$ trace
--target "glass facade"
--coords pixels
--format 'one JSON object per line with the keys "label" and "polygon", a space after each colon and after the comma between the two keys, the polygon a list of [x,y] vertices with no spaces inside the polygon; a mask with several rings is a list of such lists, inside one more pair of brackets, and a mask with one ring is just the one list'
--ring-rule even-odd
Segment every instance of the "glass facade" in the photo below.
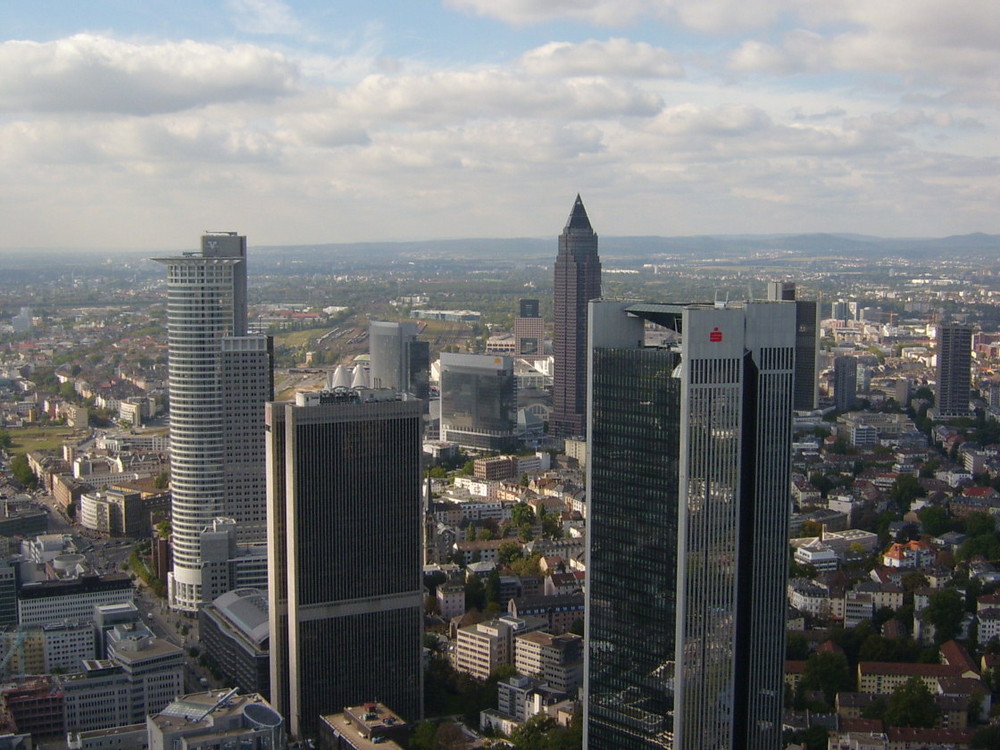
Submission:
{"label": "glass facade", "polygon": [[441,439],[453,441],[467,447],[495,450],[511,449],[516,443],[514,432],[516,425],[516,398],[512,359],[505,356],[442,353],[441,358]]}
{"label": "glass facade", "polygon": [[589,602],[587,631],[590,647],[587,675],[589,703],[589,746],[609,749],[666,747],[672,731],[678,530],[680,380],[672,375],[681,360],[678,353],[661,349],[594,349],[593,355],[590,480],[588,587]]}
{"label": "glass facade", "polygon": [[[795,305],[787,302],[722,305],[633,305],[617,302],[592,303],[589,459],[588,632],[586,736],[589,747],[769,750],[781,744],[791,426],[795,344]],[[679,343],[666,348],[644,347],[644,323],[663,324],[682,336]]]}

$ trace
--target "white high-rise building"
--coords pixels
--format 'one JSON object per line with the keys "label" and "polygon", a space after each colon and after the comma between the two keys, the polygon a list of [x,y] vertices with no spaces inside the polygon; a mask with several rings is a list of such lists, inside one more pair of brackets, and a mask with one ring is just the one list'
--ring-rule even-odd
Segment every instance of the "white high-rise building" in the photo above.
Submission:
{"label": "white high-rise building", "polygon": [[241,541],[263,541],[265,536],[264,405],[272,396],[271,344],[268,336],[247,334],[247,301],[246,238],[235,233],[216,233],[202,236],[201,252],[154,259],[168,267],[168,322],[173,566],[168,585],[171,608],[193,612],[207,599],[202,587],[201,533],[217,516],[236,519]]}

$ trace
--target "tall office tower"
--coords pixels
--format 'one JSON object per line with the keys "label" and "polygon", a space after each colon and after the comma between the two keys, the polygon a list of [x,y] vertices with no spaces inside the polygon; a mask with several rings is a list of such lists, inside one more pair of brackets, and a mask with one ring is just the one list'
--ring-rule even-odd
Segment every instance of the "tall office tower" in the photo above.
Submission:
{"label": "tall office tower", "polygon": [[511,357],[499,355],[442,353],[440,359],[441,378],[440,389],[440,439],[457,443],[461,446],[481,450],[505,451],[516,448],[517,404],[513,361]]}
{"label": "tall office tower", "polygon": [[845,300],[838,300],[831,303],[831,318],[842,321],[847,321],[850,316],[850,311],[848,302]]}
{"label": "tall office tower", "polygon": [[947,418],[968,416],[972,414],[970,407],[972,329],[970,325],[951,323],[938,325],[937,336],[938,340],[936,412],[937,416]]}
{"label": "tall office tower", "polygon": [[418,327],[416,322],[388,322],[372,321],[369,325],[369,348],[372,385],[377,388],[388,388],[412,394],[417,398],[426,399],[429,391],[429,342],[417,340]]}
{"label": "tall office tower", "polygon": [[768,282],[768,299],[774,301],[794,301],[796,306],[796,348],[794,406],[795,411],[811,411],[817,408],[818,393],[819,317],[819,304],[814,300],[796,300],[796,286],[794,282]]}
{"label": "tall office tower", "polygon": [[553,406],[549,429],[552,434],[566,436],[582,435],[585,429],[587,371],[587,303],[601,296],[601,265],[598,253],[598,237],[594,232],[581,199],[578,194],[563,233],[559,236],[558,253],[554,268],[554,330],[553,347],[554,361]]}
{"label": "tall office tower", "polygon": [[519,303],[519,314],[514,323],[515,353],[520,357],[541,357],[544,353],[544,320],[540,317],[539,308],[539,299],[521,299]]}
{"label": "tall office tower", "polygon": [[420,718],[422,701],[421,640],[423,621],[421,539],[421,462],[422,402],[415,399],[398,400],[395,390],[338,388],[315,394],[298,394],[295,403],[269,403],[266,409],[268,493],[269,599],[272,704],[290,721],[292,733],[299,738],[315,736],[319,717],[362,702],[384,701],[408,720]]}
{"label": "tall office tower", "polygon": [[264,469],[264,404],[273,397],[272,348],[268,336],[247,334],[247,298],[246,237],[232,233],[218,233],[202,236],[201,252],[153,259],[167,266],[167,327],[168,331],[171,463],[171,513],[173,568],[167,581],[172,609],[194,612],[203,601],[200,534],[217,516],[236,519],[241,541],[263,541],[265,534],[266,489]]}
{"label": "tall office tower", "polygon": [[[718,305],[645,304],[599,301],[591,302],[588,489],[586,706],[584,746],[605,750],[642,748],[771,750],[781,746],[790,470],[795,333],[795,305],[763,301]],[[679,345],[644,346],[644,327],[648,322],[682,335]]]}
{"label": "tall office tower", "polygon": [[839,356],[834,359],[834,398],[835,408],[839,411],[845,411],[854,407],[857,402],[857,385],[858,359],[852,356]]}

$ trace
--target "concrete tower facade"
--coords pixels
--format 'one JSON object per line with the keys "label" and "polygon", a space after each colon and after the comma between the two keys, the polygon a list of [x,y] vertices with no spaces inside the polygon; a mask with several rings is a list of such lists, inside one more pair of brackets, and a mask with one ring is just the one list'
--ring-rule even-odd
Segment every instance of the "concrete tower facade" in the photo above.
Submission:
{"label": "concrete tower facade", "polygon": [[544,353],[544,320],[540,317],[539,300],[535,299],[520,299],[519,304],[519,315],[514,322],[515,354],[520,357],[525,357],[530,359],[543,357]]}
{"label": "concrete tower facade", "polygon": [[168,578],[170,604],[173,609],[192,612],[205,602],[202,589],[201,532],[219,516],[236,519],[243,541],[264,541],[266,497],[263,423],[264,405],[272,396],[272,351],[269,337],[247,334],[247,295],[246,238],[235,233],[216,233],[201,237],[201,252],[153,259],[167,266],[167,321],[169,366],[172,546],[173,568]]}
{"label": "concrete tower facade", "polygon": [[272,703],[289,720],[292,734],[298,738],[315,736],[320,715],[339,712],[344,707],[380,700],[410,721],[420,718],[422,709],[421,639],[423,624],[421,534],[421,428],[423,405],[419,399],[398,400],[393,390],[337,388],[317,394],[299,394],[295,403],[269,403],[266,410],[267,436],[270,653]]}
{"label": "concrete tower facade", "polygon": [[417,340],[418,326],[415,322],[390,322],[372,321],[369,325],[369,348],[372,386],[379,388],[388,388],[413,394],[417,398],[426,399],[429,391],[429,342]]}
{"label": "concrete tower facade", "polygon": [[554,268],[553,406],[549,429],[552,434],[567,436],[581,436],[585,429],[587,373],[587,303],[601,296],[601,265],[598,253],[598,237],[592,227],[582,200],[578,194],[564,229],[558,240],[558,253]]}
{"label": "concrete tower facade", "polygon": [[[591,303],[591,349],[587,479],[589,503],[586,688],[584,746],[606,749],[667,748],[678,750],[760,749],[781,747],[790,469],[795,340],[795,306],[783,301],[717,305],[642,304],[599,301]],[[644,346],[644,324],[652,323],[681,334],[681,343],[660,347]]]}

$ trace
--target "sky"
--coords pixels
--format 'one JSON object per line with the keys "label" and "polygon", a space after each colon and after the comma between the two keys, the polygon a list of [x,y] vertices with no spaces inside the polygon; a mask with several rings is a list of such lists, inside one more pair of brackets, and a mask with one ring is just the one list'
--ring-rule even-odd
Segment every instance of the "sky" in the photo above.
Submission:
{"label": "sky", "polygon": [[487,237],[555,237],[579,192],[597,233],[611,236],[831,232],[913,237],[1000,231],[1000,16],[990,0],[248,0],[3,0],[0,11],[0,248],[194,249],[203,231],[237,231],[260,245]]}

